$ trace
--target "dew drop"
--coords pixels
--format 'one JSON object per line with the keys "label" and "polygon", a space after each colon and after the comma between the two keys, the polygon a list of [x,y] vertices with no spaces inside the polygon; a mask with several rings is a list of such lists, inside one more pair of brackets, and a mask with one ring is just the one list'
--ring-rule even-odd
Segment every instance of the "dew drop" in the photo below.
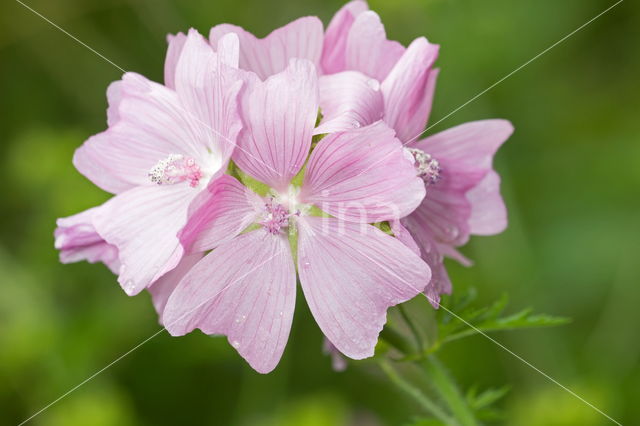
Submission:
{"label": "dew drop", "polygon": [[240,343],[240,342],[236,340],[233,340],[235,341],[231,341],[233,342],[231,343],[233,347],[237,349],[238,347],[239,349]]}
{"label": "dew drop", "polygon": [[300,264],[303,269],[309,269],[310,265],[310,263],[307,257],[303,257],[300,261]]}
{"label": "dew drop", "polygon": [[357,120],[353,120],[352,124],[355,129],[356,127],[356,129],[361,127],[361,123]]}
{"label": "dew drop", "polygon": [[367,82],[368,85],[372,90],[377,91],[380,89],[380,83],[375,79],[369,79]]}
{"label": "dew drop", "polygon": [[445,231],[446,231],[447,236],[452,240],[457,238],[459,234],[459,231],[457,227],[449,225],[450,226],[447,226]]}
{"label": "dew drop", "polygon": [[133,280],[129,279],[127,280],[126,280],[123,286],[123,289],[126,291],[124,292],[131,293],[135,288],[135,284]]}
{"label": "dew drop", "polygon": [[280,311],[279,313],[279,317],[280,315],[282,317],[284,313],[282,312],[284,311]]}

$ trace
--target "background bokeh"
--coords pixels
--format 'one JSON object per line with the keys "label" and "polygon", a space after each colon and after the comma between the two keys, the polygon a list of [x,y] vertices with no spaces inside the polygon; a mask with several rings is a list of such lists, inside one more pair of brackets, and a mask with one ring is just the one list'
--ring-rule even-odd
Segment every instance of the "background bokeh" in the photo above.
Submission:
{"label": "background bokeh", "polygon": [[[496,334],[496,339],[626,425],[640,420],[640,265],[640,142],[638,136],[640,104],[639,2],[626,1],[437,126],[433,132],[474,119],[502,117],[513,121],[517,131],[496,157],[511,218],[508,230],[500,236],[474,239],[463,251],[477,263],[470,269],[449,265],[456,289],[475,286],[482,301],[489,302],[508,292],[513,310],[530,306],[541,312],[571,317],[573,322],[561,327]],[[71,167],[72,152],[90,135],[105,129],[106,86],[122,72],[12,0],[0,4],[0,345],[0,424],[17,424],[160,329],[148,296],[126,297],[104,265],[59,265],[52,237],[55,220],[92,206],[108,198]],[[267,377],[255,374],[225,341],[197,333],[181,338],[158,335],[30,422],[39,425],[401,425],[420,410],[384,380],[375,363],[353,363],[345,373],[334,373],[320,350],[322,337],[303,302],[299,304],[288,348],[278,369]],[[370,0],[370,5],[381,15],[390,37],[405,43],[422,34],[442,46],[438,64],[441,70],[432,118],[434,122],[612,4],[615,0]],[[161,82],[166,34],[194,27],[206,34],[212,25],[226,21],[238,24],[261,36],[303,14],[320,16],[326,24],[341,2],[322,0],[55,0],[24,0],[28,4],[120,66]],[[463,387],[511,385],[511,391],[501,404],[507,425],[604,425],[612,423],[483,337],[477,336],[448,345],[440,355]]]}

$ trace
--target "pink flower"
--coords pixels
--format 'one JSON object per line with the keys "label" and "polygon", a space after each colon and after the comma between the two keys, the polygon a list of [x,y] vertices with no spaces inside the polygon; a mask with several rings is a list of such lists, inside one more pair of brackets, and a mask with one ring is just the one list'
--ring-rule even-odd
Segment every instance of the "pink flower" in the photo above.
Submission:
{"label": "pink flower", "polygon": [[324,34],[321,21],[315,17],[300,18],[274,31],[262,40],[236,25],[224,24],[213,27],[210,33],[210,41],[214,46],[221,37],[229,33],[237,33],[240,40],[240,68],[255,72],[262,80],[284,69],[291,58],[303,58],[312,61],[320,74],[326,74],[319,80],[320,94],[320,104],[324,118],[321,126],[315,130],[315,134],[328,133],[367,125],[384,117],[385,121],[396,130],[398,138],[404,141],[423,130],[430,110],[437,72],[431,68],[438,55],[438,46],[431,44],[423,37],[416,39],[406,48],[396,41],[387,40],[385,30],[377,13],[368,10],[367,2],[356,0],[347,4],[335,15]]}
{"label": "pink flower", "polygon": [[[317,79],[314,64],[307,60],[292,60],[287,68],[262,82],[257,77],[249,78],[241,99],[241,108],[244,124],[233,159],[242,171],[271,188],[264,197],[252,192],[233,177],[226,176],[211,182],[192,204],[191,220],[180,235],[182,243],[191,253],[212,250],[189,271],[171,294],[164,310],[162,322],[172,335],[181,335],[198,328],[208,334],[223,334],[252,367],[262,373],[270,372],[277,365],[285,347],[292,321],[296,290],[296,269],[307,301],[316,321],[327,338],[336,348],[349,357],[359,359],[373,355],[378,335],[385,322],[388,307],[409,299],[422,291],[430,276],[429,267],[401,242],[367,223],[398,219],[410,213],[424,197],[424,186],[391,129],[380,121],[369,126],[328,135],[319,142],[307,160],[301,186],[292,183],[305,164],[311,145],[318,107]],[[334,217],[313,216],[317,206]],[[297,249],[292,251],[289,239]]]}
{"label": "pink flower", "polygon": [[[234,34],[219,40],[216,53],[194,29],[186,36],[182,35],[171,39],[165,69],[166,86],[152,82],[137,74],[129,73],[109,87],[108,130],[92,137],[75,153],[74,163],[78,170],[101,188],[116,195],[103,205],[82,214],[86,229],[91,229],[99,247],[109,247],[112,254],[117,252],[120,265],[118,269],[120,283],[130,296],[148,287],[179,264],[184,252],[177,235],[187,222],[189,205],[209,182],[220,177],[225,171],[241,127],[237,98],[242,82],[237,75],[238,41]],[[64,236],[69,230],[59,229],[56,235]]]}
{"label": "pink flower", "polygon": [[427,122],[430,112],[438,70],[430,69],[437,56],[438,46],[429,44],[424,38],[418,38],[406,49],[395,42],[387,40],[383,26],[375,13],[368,10],[364,1],[352,1],[343,7],[334,17],[327,30],[321,63],[326,75],[320,79],[320,104],[324,119],[315,133],[331,132],[369,124],[381,119],[394,129],[415,159],[416,170],[427,186],[427,194],[420,207],[408,217],[399,222],[392,222],[393,233],[413,250],[422,256],[432,268],[433,277],[425,294],[436,307],[439,302],[439,294],[451,292],[451,284],[443,263],[443,256],[450,256],[466,264],[471,263],[454,249],[466,243],[470,235],[489,235],[501,232],[506,226],[506,210],[499,191],[500,178],[492,169],[492,158],[498,148],[513,131],[511,124],[503,120],[490,120],[468,123],[416,142]]}
{"label": "pink flower", "polygon": [[[412,214],[395,224],[395,233],[411,246],[417,243],[423,258],[432,267],[432,280],[425,293],[434,306],[438,306],[441,293],[451,293],[451,283],[443,263],[443,256],[449,256],[467,265],[471,264],[454,248],[465,244],[471,235],[490,235],[502,232],[507,226],[506,208],[499,191],[500,179],[492,167],[493,156],[502,143],[509,137],[514,128],[507,120],[483,120],[464,124],[409,144],[409,149],[416,159],[416,168],[430,171],[422,175],[427,189],[427,195],[421,204]],[[404,234],[406,228],[411,235]]]}

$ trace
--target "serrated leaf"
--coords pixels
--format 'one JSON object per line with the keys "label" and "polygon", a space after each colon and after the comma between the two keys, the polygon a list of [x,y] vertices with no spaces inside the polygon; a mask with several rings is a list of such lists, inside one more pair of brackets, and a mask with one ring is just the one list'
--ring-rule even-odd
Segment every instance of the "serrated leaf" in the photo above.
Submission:
{"label": "serrated leaf", "polygon": [[510,388],[509,386],[505,386],[498,388],[489,388],[478,394],[475,389],[471,390],[467,395],[467,399],[471,407],[475,410],[479,410],[488,407],[496,402],[505,396],[509,392]]}
{"label": "serrated leaf", "polygon": [[489,306],[479,308],[470,306],[470,302],[475,299],[475,291],[471,290],[468,293],[453,301],[446,316],[442,316],[438,326],[438,339],[434,346],[436,348],[446,343],[479,333],[541,327],[555,326],[567,323],[570,319],[544,314],[533,314],[532,309],[528,308],[506,316],[501,316],[507,305],[508,299],[506,294]]}

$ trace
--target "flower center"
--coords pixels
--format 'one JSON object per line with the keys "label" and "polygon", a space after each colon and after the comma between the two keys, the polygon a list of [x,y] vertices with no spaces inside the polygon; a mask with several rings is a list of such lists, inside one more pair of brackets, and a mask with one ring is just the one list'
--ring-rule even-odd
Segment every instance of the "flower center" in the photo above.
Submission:
{"label": "flower center", "polygon": [[174,184],[187,181],[191,187],[197,187],[203,175],[200,167],[193,158],[184,156],[180,154],[172,154],[160,161],[149,170],[148,175],[151,181],[159,185]]}
{"label": "flower center", "polygon": [[289,218],[291,215],[287,209],[281,204],[274,201],[274,198],[268,197],[264,207],[264,212],[262,219],[259,223],[271,234],[276,234],[280,233],[281,229],[289,226]]}
{"label": "flower center", "polygon": [[441,177],[440,171],[441,173],[439,162],[429,154],[417,148],[405,148],[406,151],[412,156],[417,174],[427,185],[437,183]]}

